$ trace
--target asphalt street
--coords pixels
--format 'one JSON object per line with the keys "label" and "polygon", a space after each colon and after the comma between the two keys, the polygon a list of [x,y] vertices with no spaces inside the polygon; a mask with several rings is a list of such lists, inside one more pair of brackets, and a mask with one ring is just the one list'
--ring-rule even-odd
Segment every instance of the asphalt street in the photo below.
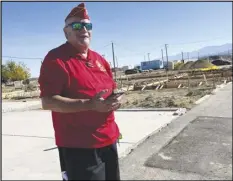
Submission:
{"label": "asphalt street", "polygon": [[232,84],[227,84],[226,86],[216,91],[207,99],[182,116],[173,121],[159,132],[154,134],[132,152],[127,157],[120,160],[121,170],[121,176],[123,180],[129,179],[142,180],[188,180],[192,179],[201,180],[217,179],[226,180],[232,180]]}

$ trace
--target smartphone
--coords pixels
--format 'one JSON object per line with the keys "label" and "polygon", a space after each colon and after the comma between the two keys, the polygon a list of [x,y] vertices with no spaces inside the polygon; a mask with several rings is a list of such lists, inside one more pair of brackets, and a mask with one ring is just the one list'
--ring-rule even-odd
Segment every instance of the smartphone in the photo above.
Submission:
{"label": "smartphone", "polygon": [[114,92],[107,98],[115,98],[116,99],[125,93],[124,91],[120,91],[122,92],[118,92],[114,93]]}

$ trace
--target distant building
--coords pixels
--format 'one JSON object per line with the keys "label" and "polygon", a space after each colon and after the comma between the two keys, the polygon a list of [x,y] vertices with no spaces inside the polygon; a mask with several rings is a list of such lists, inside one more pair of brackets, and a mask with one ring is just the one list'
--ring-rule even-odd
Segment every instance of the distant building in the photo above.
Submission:
{"label": "distant building", "polygon": [[[173,70],[174,68],[174,64],[176,63],[169,61],[168,62],[168,70]],[[164,61],[164,67],[166,70],[167,66],[167,61]]]}
{"label": "distant building", "polygon": [[183,61],[181,60],[173,60],[174,63],[181,63]]}
{"label": "distant building", "polygon": [[128,65],[128,69],[133,69],[134,67],[134,65]]}
{"label": "distant building", "polygon": [[111,71],[113,72],[117,71],[115,72],[119,71],[122,71],[122,69],[117,67],[114,68],[116,69],[112,68],[111,67]]}
{"label": "distant building", "polygon": [[161,60],[150,60],[152,61],[147,61],[141,62],[141,69],[143,70],[147,70],[151,69],[155,70],[164,68],[163,61]]}
{"label": "distant building", "polygon": [[122,71],[127,71],[125,70],[129,69],[129,66],[122,66]]}
{"label": "distant building", "polygon": [[134,68],[135,69],[141,70],[141,65],[139,64],[140,65],[135,65]]}

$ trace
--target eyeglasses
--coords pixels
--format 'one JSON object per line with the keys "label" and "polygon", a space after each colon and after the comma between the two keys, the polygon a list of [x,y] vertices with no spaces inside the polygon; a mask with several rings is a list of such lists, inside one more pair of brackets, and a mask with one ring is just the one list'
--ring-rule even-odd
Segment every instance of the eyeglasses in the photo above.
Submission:
{"label": "eyeglasses", "polygon": [[69,24],[65,27],[71,26],[73,30],[80,30],[84,28],[85,27],[88,31],[92,30],[92,23],[77,22],[74,22]]}

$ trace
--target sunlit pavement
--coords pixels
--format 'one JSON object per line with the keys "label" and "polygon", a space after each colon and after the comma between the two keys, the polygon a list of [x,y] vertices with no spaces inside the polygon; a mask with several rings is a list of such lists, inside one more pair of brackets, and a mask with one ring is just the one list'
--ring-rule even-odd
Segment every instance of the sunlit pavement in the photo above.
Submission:
{"label": "sunlit pavement", "polygon": [[[60,174],[60,169],[57,150],[54,141],[54,133],[51,119],[51,115],[49,111],[33,110],[34,111],[14,112],[3,113],[2,121],[3,131],[2,130],[3,138],[3,151],[2,155],[3,163],[2,161],[3,168],[2,173],[3,179],[25,179],[29,180],[38,179],[46,180],[50,179],[52,180],[61,179]],[[146,137],[156,131],[170,123],[174,119],[178,116],[172,116],[173,111],[136,111],[138,112],[130,111],[125,112],[116,112],[116,121],[118,124],[121,132],[123,136],[118,147],[119,156],[122,157],[127,155],[131,149],[136,147],[138,143],[142,142]]]}

